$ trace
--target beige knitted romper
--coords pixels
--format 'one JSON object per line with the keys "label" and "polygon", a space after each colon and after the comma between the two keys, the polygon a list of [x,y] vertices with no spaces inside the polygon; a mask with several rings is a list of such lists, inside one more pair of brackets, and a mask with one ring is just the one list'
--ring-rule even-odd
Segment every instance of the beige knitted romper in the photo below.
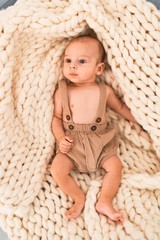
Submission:
{"label": "beige knitted romper", "polygon": [[106,101],[103,99],[106,99],[106,91],[104,87],[105,83],[99,83],[100,93],[100,98],[98,110],[96,116],[94,120],[91,124],[75,124],[72,120],[72,116],[71,111],[69,105],[67,90],[67,85],[65,80],[59,81],[59,86],[62,104],[63,110],[63,119],[67,120],[62,122],[63,124],[66,135],[70,135],[75,143],[72,148],[67,154],[77,168],[81,172],[93,172],[100,168],[107,159],[116,154],[116,152],[118,145],[118,136],[117,131],[113,126],[109,126],[105,123],[101,123],[101,119],[103,115],[106,110]]}

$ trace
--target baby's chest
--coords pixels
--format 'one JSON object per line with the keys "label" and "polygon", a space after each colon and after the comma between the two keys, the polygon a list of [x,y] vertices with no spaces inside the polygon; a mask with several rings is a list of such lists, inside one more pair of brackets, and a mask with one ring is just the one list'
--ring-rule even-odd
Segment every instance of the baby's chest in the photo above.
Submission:
{"label": "baby's chest", "polygon": [[98,94],[92,95],[93,94],[88,94],[82,93],[84,94],[71,94],[69,98],[69,103],[73,118],[75,121],[76,122],[87,122],[87,123],[92,121],[96,114],[99,104],[99,98]]}
{"label": "baby's chest", "polygon": [[70,107],[73,111],[74,110],[78,109],[79,111],[83,110],[81,111],[92,109],[94,111],[96,111],[99,103],[99,94],[92,94],[82,93],[80,94],[71,94],[69,98],[69,101]]}

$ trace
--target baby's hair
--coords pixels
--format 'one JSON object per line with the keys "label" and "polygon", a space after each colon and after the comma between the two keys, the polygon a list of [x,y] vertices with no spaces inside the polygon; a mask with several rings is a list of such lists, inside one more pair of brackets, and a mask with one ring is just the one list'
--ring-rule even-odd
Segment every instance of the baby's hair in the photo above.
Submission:
{"label": "baby's hair", "polygon": [[98,39],[96,36],[92,35],[93,36],[87,35],[82,35],[80,36],[79,36],[75,38],[72,39],[69,44],[72,42],[77,41],[83,39],[81,40],[85,39],[83,40],[88,39],[90,39],[96,41],[98,43],[99,51],[99,56],[100,54],[99,60],[100,62],[104,62],[105,58],[105,50],[102,44]]}

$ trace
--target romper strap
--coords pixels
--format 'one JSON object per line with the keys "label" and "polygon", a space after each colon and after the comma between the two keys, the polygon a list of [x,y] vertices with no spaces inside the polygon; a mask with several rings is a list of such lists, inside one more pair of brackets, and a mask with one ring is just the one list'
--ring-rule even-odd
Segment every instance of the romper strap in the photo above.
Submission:
{"label": "romper strap", "polygon": [[60,80],[58,84],[59,86],[60,93],[63,109],[63,117],[68,121],[72,120],[71,112],[69,106],[68,98],[67,89],[67,85],[65,80]]}
{"label": "romper strap", "polygon": [[100,91],[100,96],[98,109],[97,114],[95,120],[95,122],[99,123],[101,122],[101,118],[106,110],[106,86],[104,82],[99,82],[101,83],[98,83]]}

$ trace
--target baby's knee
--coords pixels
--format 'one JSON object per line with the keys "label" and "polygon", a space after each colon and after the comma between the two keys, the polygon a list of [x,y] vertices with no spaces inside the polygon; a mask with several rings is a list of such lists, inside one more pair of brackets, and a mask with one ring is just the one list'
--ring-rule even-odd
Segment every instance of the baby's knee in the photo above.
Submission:
{"label": "baby's knee", "polygon": [[102,168],[108,172],[109,171],[117,172],[121,173],[123,168],[123,167],[122,163],[120,159],[117,155],[113,155],[113,156],[106,160],[102,166]]}
{"label": "baby's knee", "polygon": [[63,154],[58,154],[54,159],[51,166],[51,171],[50,169],[51,174],[55,181],[59,180],[58,179],[63,177],[64,176],[69,174],[73,167],[72,163],[69,159],[68,157]]}
{"label": "baby's knee", "polygon": [[122,163],[119,157],[117,156],[116,155],[117,160],[115,162],[115,168],[116,168],[118,172],[122,173],[123,167]]}
{"label": "baby's knee", "polygon": [[55,181],[59,173],[58,172],[54,163],[54,160],[53,160],[50,171],[52,176]]}
{"label": "baby's knee", "polygon": [[52,176],[54,180],[56,180],[61,176],[62,172],[61,166],[57,163],[59,162],[55,160],[57,159],[53,159],[53,162],[52,162],[50,171]]}

